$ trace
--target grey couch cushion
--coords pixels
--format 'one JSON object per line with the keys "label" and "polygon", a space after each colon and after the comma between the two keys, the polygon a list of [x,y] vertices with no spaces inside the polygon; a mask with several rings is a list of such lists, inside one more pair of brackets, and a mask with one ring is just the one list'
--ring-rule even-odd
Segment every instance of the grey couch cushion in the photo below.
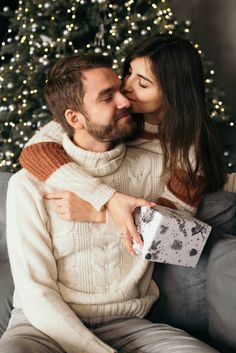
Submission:
{"label": "grey couch cushion", "polygon": [[11,175],[10,173],[0,173],[0,337],[5,330],[8,323],[9,318],[12,305],[13,283],[11,275],[10,268],[8,260],[8,256],[6,242],[6,194],[8,182]]}
{"label": "grey couch cushion", "polygon": [[208,340],[206,334],[208,326],[208,306],[206,298],[206,276],[208,257],[211,248],[219,236],[221,237],[221,232],[225,233],[236,234],[236,194],[221,191],[207,195],[198,210],[197,217],[214,227],[214,232],[212,232],[210,241],[207,244],[196,268],[190,268],[166,264],[155,264],[154,279],[159,287],[160,291],[160,297],[151,310],[148,317],[155,322],[163,322],[183,329],[204,340]]}
{"label": "grey couch cushion", "polygon": [[207,255],[203,253],[196,268],[191,268],[166,264],[155,264],[154,279],[158,285],[160,290],[160,296],[158,301],[154,305],[150,312],[149,317],[153,322],[162,322],[185,330],[196,336],[202,337],[206,334],[208,325],[208,308],[205,295],[206,279]]}

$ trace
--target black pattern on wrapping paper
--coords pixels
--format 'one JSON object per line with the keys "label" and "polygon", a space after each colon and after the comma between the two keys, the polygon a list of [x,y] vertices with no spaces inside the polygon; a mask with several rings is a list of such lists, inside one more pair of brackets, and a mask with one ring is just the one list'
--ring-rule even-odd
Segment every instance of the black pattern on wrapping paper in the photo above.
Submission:
{"label": "black pattern on wrapping paper", "polygon": [[169,227],[168,223],[167,225],[161,224],[160,234],[164,234],[168,231]]}
{"label": "black pattern on wrapping paper", "polygon": [[196,256],[198,253],[198,251],[194,248],[190,250],[189,255],[192,256]]}
{"label": "black pattern on wrapping paper", "polygon": [[181,250],[183,247],[183,242],[181,240],[175,239],[174,238],[173,244],[172,242],[171,248],[175,250]]}
{"label": "black pattern on wrapping paper", "polygon": [[142,221],[145,223],[150,223],[152,221],[154,214],[155,210],[154,212],[154,209],[150,208],[148,208],[142,216]]}
{"label": "black pattern on wrapping paper", "polygon": [[194,220],[195,225],[196,226],[191,228],[192,234],[192,236],[194,236],[198,234],[200,234],[204,240],[205,238],[205,236],[204,235],[208,233],[207,230],[206,226],[203,225],[195,221]]}
{"label": "black pattern on wrapping paper", "polygon": [[161,240],[156,241],[154,239],[149,249],[148,250],[149,252],[145,255],[145,259],[148,260],[157,260],[158,258],[158,254],[160,253],[160,249],[158,249],[159,245],[161,244]]}
{"label": "black pattern on wrapping paper", "polygon": [[186,222],[184,218],[180,217],[178,217],[172,214],[171,217],[175,219],[176,219],[179,229],[180,232],[183,233],[184,237],[187,237]]}

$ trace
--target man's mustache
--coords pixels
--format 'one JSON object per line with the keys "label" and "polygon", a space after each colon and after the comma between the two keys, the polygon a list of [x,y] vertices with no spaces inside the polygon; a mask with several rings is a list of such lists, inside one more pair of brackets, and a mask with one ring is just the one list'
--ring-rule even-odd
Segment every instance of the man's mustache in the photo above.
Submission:
{"label": "man's mustache", "polygon": [[114,116],[115,121],[117,121],[126,115],[130,114],[128,115],[131,115],[132,114],[131,109],[132,108],[126,108],[119,110]]}

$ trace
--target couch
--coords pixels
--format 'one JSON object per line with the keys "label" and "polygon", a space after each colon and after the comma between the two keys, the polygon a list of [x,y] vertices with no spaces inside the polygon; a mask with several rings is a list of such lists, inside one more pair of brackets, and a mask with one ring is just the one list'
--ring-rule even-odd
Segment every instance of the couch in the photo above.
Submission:
{"label": "couch", "polygon": [[[183,329],[211,344],[208,334],[208,308],[205,296],[206,272],[207,260],[210,246],[207,246],[204,251],[196,268],[188,268],[180,266],[161,264],[156,264],[154,275],[154,279],[158,284],[161,293],[159,299],[154,306],[149,314],[149,318],[156,322],[164,322]],[[0,338],[6,328],[12,307],[13,282],[11,275],[7,251],[6,240],[6,208],[5,210],[7,185],[11,174],[9,173],[0,172]],[[222,198],[219,193],[209,195],[200,207],[198,216],[203,220],[207,209],[207,219],[210,224],[215,226],[219,230],[229,230],[236,229],[236,219],[235,215],[236,203],[236,198],[235,194],[227,193],[222,193]],[[219,216],[215,218],[214,208],[216,204],[216,199],[218,209],[225,213],[223,219]]]}

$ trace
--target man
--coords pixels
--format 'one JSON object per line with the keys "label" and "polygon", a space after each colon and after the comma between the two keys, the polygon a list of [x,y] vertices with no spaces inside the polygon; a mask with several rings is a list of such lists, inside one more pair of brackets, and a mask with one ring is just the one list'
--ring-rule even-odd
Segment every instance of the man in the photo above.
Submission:
{"label": "man", "polygon": [[[1,353],[31,353],[65,353],[146,352],[216,352],[213,348],[193,338],[184,332],[166,325],[152,323],[142,318],[146,315],[158,297],[159,291],[152,279],[153,265],[135,256],[131,256],[124,247],[119,231],[107,214],[103,224],[68,221],[59,218],[55,211],[53,200],[45,201],[43,197],[46,193],[56,191],[23,169],[11,178],[9,188],[7,206],[7,231],[9,254],[15,286],[14,308],[8,329],[3,336],[0,346]],[[121,92],[121,82],[111,67],[111,61],[108,57],[90,55],[82,57],[73,57],[60,60],[53,69],[45,91],[48,105],[54,116],[58,117],[67,134],[63,136],[63,146],[69,156],[79,165],[94,176],[114,186],[118,191],[146,198],[157,198],[159,184],[154,166],[161,165],[157,154],[132,148],[126,151],[125,145],[117,143],[134,132],[135,125],[130,114],[130,103]],[[68,177],[68,184],[73,176]]]}

